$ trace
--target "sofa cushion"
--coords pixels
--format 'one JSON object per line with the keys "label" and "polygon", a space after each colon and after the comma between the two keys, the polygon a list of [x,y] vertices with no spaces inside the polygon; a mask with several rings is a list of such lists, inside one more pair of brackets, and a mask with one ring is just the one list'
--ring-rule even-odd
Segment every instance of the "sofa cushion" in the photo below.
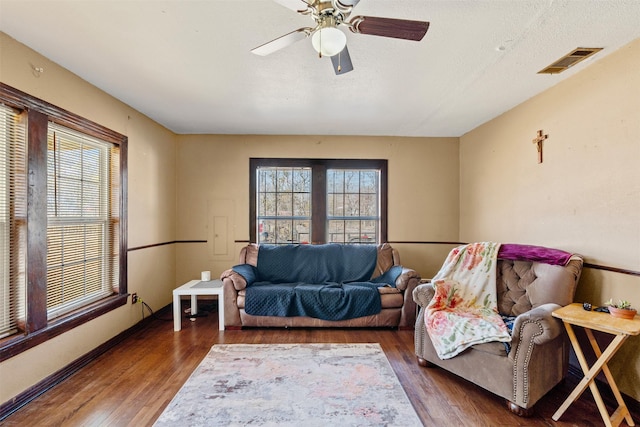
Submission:
{"label": "sofa cushion", "polygon": [[259,245],[254,243],[246,246],[241,252],[240,258],[240,262],[252,265],[257,267],[257,262],[259,250]]}
{"label": "sofa cushion", "polygon": [[[382,309],[398,308],[402,308],[404,303],[404,297],[402,292],[398,289],[394,287],[379,287],[378,290],[380,294],[381,303]],[[246,291],[247,290],[243,289],[238,291],[236,303],[238,308],[243,309],[245,308],[245,301]]]}
{"label": "sofa cushion", "polygon": [[341,320],[367,316],[379,313],[381,309],[381,300],[376,284],[365,282],[337,283],[310,284],[304,283],[279,283],[257,282],[246,288],[245,313],[256,316],[282,316],[286,317],[305,316],[328,320]]}
{"label": "sofa cushion", "polygon": [[382,275],[395,265],[400,265],[400,260],[394,258],[394,251],[391,245],[387,243],[383,243],[377,247],[377,254],[376,267],[371,277],[375,278]]}
{"label": "sofa cushion", "polygon": [[258,280],[273,283],[297,283],[320,284],[328,282],[342,283],[349,282],[363,282],[370,279],[376,266],[377,252],[376,246],[366,245],[352,245],[327,244],[323,245],[260,245],[257,262]]}
{"label": "sofa cushion", "polygon": [[[395,265],[400,265],[401,263],[398,254],[389,243],[384,243],[377,246],[377,255],[376,266],[371,278],[378,277]],[[240,264],[248,264],[257,267],[259,248],[261,246],[254,243],[243,247],[240,253]]]}
{"label": "sofa cushion", "polygon": [[507,352],[505,348],[505,344],[501,342],[489,342],[487,343],[476,344],[471,347],[472,351],[477,351],[485,353],[492,354],[498,356],[507,357]]}

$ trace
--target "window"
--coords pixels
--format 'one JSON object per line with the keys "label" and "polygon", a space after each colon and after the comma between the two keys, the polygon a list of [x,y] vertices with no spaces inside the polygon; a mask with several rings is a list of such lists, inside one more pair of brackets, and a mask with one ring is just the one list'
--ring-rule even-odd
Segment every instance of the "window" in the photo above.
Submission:
{"label": "window", "polygon": [[24,253],[26,234],[26,198],[15,195],[26,194],[26,172],[27,158],[26,135],[24,123],[25,114],[12,108],[0,104],[0,338],[17,333],[19,320],[24,318],[24,294],[25,290]]}
{"label": "window", "polygon": [[126,303],[126,188],[121,184],[126,182],[126,158],[127,138],[101,126],[0,83],[0,362]]}
{"label": "window", "polygon": [[311,168],[281,167],[259,167],[257,171],[257,208],[258,238],[261,243],[309,243],[310,239],[311,213]]}
{"label": "window", "polygon": [[115,146],[52,123],[48,131],[47,200],[47,304],[48,318],[52,319],[117,292],[117,264],[112,261],[117,258],[117,250],[111,250],[114,224],[109,217],[110,206],[117,202],[117,191],[110,192],[110,166],[117,168],[117,164],[110,159],[118,154]]}
{"label": "window", "polygon": [[328,242],[353,243],[379,243],[378,232],[380,220],[379,193],[380,171],[368,169],[363,170],[353,169],[329,169],[327,173],[327,204]]}
{"label": "window", "polygon": [[255,242],[279,244],[294,243],[367,243],[374,244],[386,241],[386,192],[387,160],[284,159],[250,159],[250,176],[250,239]]}

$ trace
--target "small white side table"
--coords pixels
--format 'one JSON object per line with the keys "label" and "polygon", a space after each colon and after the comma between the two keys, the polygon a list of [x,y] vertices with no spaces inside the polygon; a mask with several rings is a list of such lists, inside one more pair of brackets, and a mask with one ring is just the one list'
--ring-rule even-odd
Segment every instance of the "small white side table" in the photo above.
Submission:
{"label": "small white side table", "polygon": [[181,307],[180,298],[183,294],[191,296],[191,315],[197,314],[197,295],[218,295],[219,330],[224,330],[224,307],[223,282],[220,280],[202,281],[198,280],[192,280],[187,283],[173,290],[173,305],[174,331],[181,331]]}

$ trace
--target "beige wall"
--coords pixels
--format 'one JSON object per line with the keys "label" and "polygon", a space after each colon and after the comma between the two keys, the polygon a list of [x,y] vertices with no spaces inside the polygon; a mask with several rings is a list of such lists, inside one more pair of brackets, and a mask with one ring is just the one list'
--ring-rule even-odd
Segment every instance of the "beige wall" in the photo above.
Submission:
{"label": "beige wall", "polygon": [[[183,135],[178,137],[177,166],[178,217],[190,219],[178,223],[177,240],[209,240],[206,244],[183,243],[177,246],[177,281],[185,281],[198,277],[200,270],[211,270],[214,277],[236,263],[240,248],[245,244],[233,242],[249,240],[249,158],[254,157],[320,158],[375,158],[388,159],[389,188],[388,241],[456,241],[458,234],[458,138],[347,137],[333,136],[266,136],[244,135]],[[403,264],[418,270],[426,277],[435,273],[450,247],[446,245],[398,244]],[[211,238],[222,233],[226,235],[225,243],[216,250]],[[227,225],[228,232],[211,230],[216,222]]]}
{"label": "beige wall", "polygon": [[[589,263],[640,271],[640,38],[545,92],[461,137],[460,144],[461,161],[460,240],[465,241],[491,240],[546,245],[582,254]],[[609,298],[629,300],[640,309],[640,277],[586,268],[575,299],[600,304]],[[640,400],[640,338],[632,338],[613,360],[611,369],[624,392]],[[544,163],[537,164],[537,153],[532,141],[540,128],[550,136],[544,144]],[[554,76],[539,76],[547,80]]]}
{"label": "beige wall", "polygon": [[[39,98],[128,136],[129,142],[129,216],[129,248],[175,240],[175,135],[129,107],[2,33],[0,33],[0,81]],[[5,402],[141,320],[141,307],[128,304],[12,358],[0,363],[0,404]],[[175,286],[175,249],[173,244],[130,252],[128,289],[136,292],[156,310],[171,303],[171,291]],[[32,66],[45,68],[39,77],[32,73]]]}

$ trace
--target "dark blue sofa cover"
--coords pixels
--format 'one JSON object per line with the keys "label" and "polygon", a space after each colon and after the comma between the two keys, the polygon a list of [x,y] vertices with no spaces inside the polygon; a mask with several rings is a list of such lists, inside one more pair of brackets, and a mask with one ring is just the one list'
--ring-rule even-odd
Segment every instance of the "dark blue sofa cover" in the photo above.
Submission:
{"label": "dark blue sofa cover", "polygon": [[382,286],[395,286],[395,281],[402,271],[402,266],[395,266],[382,275],[370,280],[376,265],[377,247],[372,245],[354,245],[327,244],[323,245],[260,245],[257,266],[246,264],[234,266],[233,270],[244,277],[247,282],[245,308],[247,314],[259,316],[307,316],[325,320],[339,320],[350,319],[379,313],[381,309],[380,295],[378,289]]}

